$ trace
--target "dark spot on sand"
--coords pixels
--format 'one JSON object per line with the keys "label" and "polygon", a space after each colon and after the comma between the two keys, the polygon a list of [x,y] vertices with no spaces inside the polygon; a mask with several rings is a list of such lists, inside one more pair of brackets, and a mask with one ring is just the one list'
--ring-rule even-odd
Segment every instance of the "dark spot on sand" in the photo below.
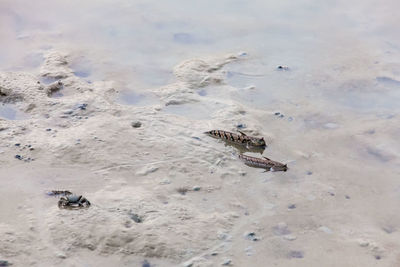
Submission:
{"label": "dark spot on sand", "polygon": [[15,155],[15,158],[19,160],[22,160],[24,158],[20,155]]}
{"label": "dark spot on sand", "polygon": [[142,267],[151,267],[151,264],[146,260],[144,260],[142,264]]}
{"label": "dark spot on sand", "polygon": [[184,187],[179,187],[181,188],[177,188],[176,191],[182,195],[185,195],[188,191],[188,189]]}
{"label": "dark spot on sand", "polygon": [[304,253],[302,251],[298,251],[292,250],[294,251],[290,251],[288,255],[289,258],[304,258]]}
{"label": "dark spot on sand", "polygon": [[296,205],[294,204],[290,204],[288,207],[288,209],[295,209],[296,207]]}

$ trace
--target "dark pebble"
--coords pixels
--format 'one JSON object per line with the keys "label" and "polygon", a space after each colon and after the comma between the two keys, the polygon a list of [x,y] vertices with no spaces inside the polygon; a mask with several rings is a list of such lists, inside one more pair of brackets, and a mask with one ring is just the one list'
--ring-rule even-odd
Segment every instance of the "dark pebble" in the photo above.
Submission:
{"label": "dark pebble", "polygon": [[279,113],[281,112],[275,112],[274,115],[276,115],[276,116],[281,114]]}
{"label": "dark pebble", "polygon": [[296,207],[296,205],[294,204],[292,204],[288,206],[288,209],[295,209]]}
{"label": "dark pebble", "polygon": [[350,196],[346,195],[345,197],[346,199],[350,199]]}
{"label": "dark pebble", "polygon": [[16,143],[15,146],[19,147],[20,145],[20,143]]}
{"label": "dark pebble", "polygon": [[242,129],[246,128],[246,125],[245,124],[239,124],[236,126],[238,129]]}
{"label": "dark pebble", "polygon": [[78,104],[77,108],[81,109],[82,110],[86,110],[86,109],[88,105],[89,104],[84,103],[82,104]]}
{"label": "dark pebble", "polygon": [[[375,258],[376,260],[380,260],[381,258],[381,256],[380,255],[376,255]],[[1,265],[0,264],[0,266],[1,266]]]}
{"label": "dark pebble", "polygon": [[245,237],[247,239],[253,241],[259,241],[259,239],[254,232],[250,232],[246,234]]}
{"label": "dark pebble", "polygon": [[289,253],[289,257],[292,258],[302,258],[304,257],[304,253],[301,251],[290,251]]}
{"label": "dark pebble", "polygon": [[201,138],[195,136],[191,138],[194,138],[192,139],[199,140],[200,142]]}
{"label": "dark pebble", "polygon": [[129,215],[131,219],[137,223],[142,223],[143,221],[141,217],[139,215],[132,212],[130,212]]}
{"label": "dark pebble", "polygon": [[280,113],[279,118],[283,118],[284,116],[285,115],[281,114]]}
{"label": "dark pebble", "polygon": [[279,70],[289,70],[289,67],[287,66],[280,65],[276,68]]}
{"label": "dark pebble", "polygon": [[146,260],[144,260],[142,264],[142,267],[151,267],[151,264]]}
{"label": "dark pebble", "polygon": [[132,122],[131,125],[133,128],[140,128],[142,125],[143,124],[139,121],[135,121],[137,122]]}
{"label": "dark pebble", "polygon": [[51,131],[53,129],[49,128],[47,129],[45,130],[47,131]]}
{"label": "dark pebble", "polygon": [[21,160],[22,160],[23,157],[20,155],[15,155],[15,158]]}
{"label": "dark pebble", "polygon": [[307,171],[306,175],[307,174],[308,175],[312,175],[313,173],[311,171]]}

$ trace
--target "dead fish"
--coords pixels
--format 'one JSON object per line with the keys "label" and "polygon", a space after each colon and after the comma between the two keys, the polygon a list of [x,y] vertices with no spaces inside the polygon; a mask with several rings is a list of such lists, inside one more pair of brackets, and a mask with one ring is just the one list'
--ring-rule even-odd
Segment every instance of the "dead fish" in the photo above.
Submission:
{"label": "dead fish", "polygon": [[246,165],[257,168],[263,168],[267,170],[274,171],[287,171],[288,168],[287,165],[276,161],[274,161],[266,157],[260,158],[258,158],[241,154],[239,154],[239,159],[241,159]]}
{"label": "dead fish", "polygon": [[244,133],[240,131],[237,131],[241,134],[236,134],[231,132],[220,130],[212,130],[204,133],[207,134],[213,137],[221,139],[225,141],[243,145],[250,147],[258,147],[265,148],[266,144],[264,138],[253,137],[249,136]]}

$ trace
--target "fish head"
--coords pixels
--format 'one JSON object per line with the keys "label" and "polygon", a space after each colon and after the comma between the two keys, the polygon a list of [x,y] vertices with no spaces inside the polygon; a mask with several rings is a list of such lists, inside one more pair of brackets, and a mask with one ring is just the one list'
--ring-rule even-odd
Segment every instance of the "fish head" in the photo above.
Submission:
{"label": "fish head", "polygon": [[250,137],[249,141],[249,145],[256,147],[265,147],[266,145],[264,138],[262,138]]}

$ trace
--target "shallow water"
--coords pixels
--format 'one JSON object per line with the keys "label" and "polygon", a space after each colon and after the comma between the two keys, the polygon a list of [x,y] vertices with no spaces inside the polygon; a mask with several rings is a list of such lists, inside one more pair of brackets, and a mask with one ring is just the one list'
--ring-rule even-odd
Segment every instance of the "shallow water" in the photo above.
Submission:
{"label": "shallow water", "polygon": [[[203,122],[214,119],[222,113],[220,120],[227,127],[245,123],[249,131],[258,126],[258,135],[270,134],[275,138],[263,155],[289,164],[289,171],[279,176],[259,176],[259,172],[243,167],[249,187],[261,179],[270,184],[253,206],[267,207],[266,198],[276,199],[287,190],[301,196],[300,212],[294,220],[293,228],[305,214],[311,220],[303,225],[320,223],[313,212],[331,216],[333,225],[339,229],[350,214],[368,226],[363,231],[370,234],[370,225],[379,226],[389,220],[390,229],[400,227],[398,216],[399,192],[400,184],[398,183],[400,148],[398,144],[398,118],[400,110],[400,43],[398,11],[400,2],[392,0],[319,1],[315,0],[285,1],[209,1],[193,2],[178,0],[163,2],[153,0],[143,1],[78,0],[44,1],[2,0],[0,5],[0,38],[2,45],[0,52],[0,71],[25,71],[38,73],[46,52],[52,49],[69,52],[72,72],[87,82],[114,80],[120,94],[116,100],[119,104],[133,106],[161,106],[163,102],[150,90],[176,82],[172,68],[184,60],[233,53],[241,55],[240,60],[224,65],[224,77],[229,89],[223,90],[218,84],[195,89],[193,95],[198,100],[186,104],[162,106],[161,113]],[[335,187],[340,194],[351,194],[352,204],[328,201],[321,189],[330,186]],[[0,105],[0,118],[16,120],[24,117],[14,105]],[[313,247],[304,251],[299,243],[294,243],[285,257],[294,258],[309,258]],[[229,117],[236,110],[224,112],[231,103],[239,103],[245,111],[239,111],[240,121],[232,122]],[[248,121],[246,109],[257,108],[259,113]],[[235,198],[246,192],[253,196],[244,185],[234,194]],[[285,203],[279,202],[275,211],[280,214]],[[210,142],[211,147],[223,150],[222,144]],[[352,236],[352,224],[342,236]],[[42,78],[41,83],[49,84],[57,80]],[[61,98],[66,91],[61,90],[52,96]],[[349,214],[342,214],[341,206],[348,208]],[[336,243],[328,251],[335,251],[341,243]],[[303,237],[300,233],[298,241],[309,244]],[[390,252],[392,244],[398,242],[383,244]],[[153,130],[164,137],[164,129]],[[128,161],[131,151],[122,151],[129,156],[123,158]],[[222,187],[231,179],[228,175]],[[195,142],[209,142],[204,138]],[[301,193],[301,185],[308,190]],[[339,234],[332,239],[343,239]],[[175,141],[176,136],[166,136]],[[253,156],[259,157],[260,153],[254,152]],[[329,192],[328,198],[336,194]],[[242,182],[236,179],[235,185]]]}
{"label": "shallow water", "polygon": [[0,118],[2,118],[8,120],[19,120],[26,119],[27,117],[27,115],[22,112],[20,112],[16,106],[12,104],[0,104]]}

